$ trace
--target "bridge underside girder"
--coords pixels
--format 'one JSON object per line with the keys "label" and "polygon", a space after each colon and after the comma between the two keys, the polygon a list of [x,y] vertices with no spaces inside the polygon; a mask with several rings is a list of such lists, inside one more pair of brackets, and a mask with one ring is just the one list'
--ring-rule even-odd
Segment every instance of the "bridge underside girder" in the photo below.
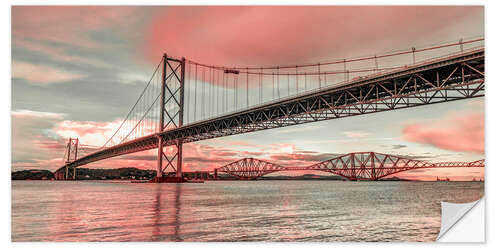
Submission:
{"label": "bridge underside girder", "polygon": [[[450,56],[403,69],[378,74],[355,80],[342,85],[325,88],[315,92],[284,99],[273,103],[259,106],[246,110],[198,122],[174,129],[136,139],[122,144],[107,148],[80,158],[68,164],[71,168],[108,158],[156,148],[158,143],[157,136],[162,136],[165,146],[174,145],[180,142],[185,143],[250,132],[307,123],[406,108],[484,96],[484,48],[462,54]],[[365,170],[359,170],[362,176],[367,175]],[[377,172],[376,176],[384,174]]]}

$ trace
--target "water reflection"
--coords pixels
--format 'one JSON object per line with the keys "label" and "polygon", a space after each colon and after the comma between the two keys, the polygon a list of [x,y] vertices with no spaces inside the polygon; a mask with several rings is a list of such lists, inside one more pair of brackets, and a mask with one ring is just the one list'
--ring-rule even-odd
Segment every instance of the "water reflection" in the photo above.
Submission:
{"label": "water reflection", "polygon": [[202,184],[167,184],[116,182],[12,182],[12,241],[19,241],[434,241],[439,231],[440,221],[440,201],[469,202],[479,199],[484,193],[483,183],[360,182],[297,181],[229,182],[209,182]]}
{"label": "water reflection", "polygon": [[[179,236],[180,225],[181,203],[180,198],[182,194],[182,184],[175,183],[177,184],[155,184],[154,194],[155,198],[153,203],[154,219],[152,227],[153,231],[151,237],[152,241],[165,241],[163,240],[180,241],[184,240]],[[167,190],[173,194],[165,194],[166,191],[161,188],[166,185],[173,185],[174,188]],[[168,197],[173,195],[173,199],[169,200]]]}

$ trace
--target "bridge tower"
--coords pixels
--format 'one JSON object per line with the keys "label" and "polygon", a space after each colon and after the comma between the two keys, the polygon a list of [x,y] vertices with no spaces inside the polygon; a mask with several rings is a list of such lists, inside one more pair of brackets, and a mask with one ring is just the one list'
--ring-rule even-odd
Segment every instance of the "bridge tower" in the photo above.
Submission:
{"label": "bridge tower", "polygon": [[[69,168],[68,164],[72,162],[73,161],[77,160],[78,151],[79,139],[77,138],[69,138],[68,143],[66,147],[66,154],[67,158],[65,160],[66,165],[65,172],[65,180],[69,180]],[[76,180],[76,168],[77,167],[73,168],[73,179]]]}
{"label": "bridge tower", "polygon": [[[182,176],[182,141],[178,140],[173,144],[166,145],[167,142],[161,134],[162,131],[178,128],[183,126],[184,96],[185,64],[185,58],[180,59],[170,58],[165,54],[163,55],[162,70],[161,92],[160,99],[160,113],[158,137],[157,175],[153,182],[183,182],[184,180]],[[175,147],[176,151],[174,155],[169,157],[165,154],[164,149],[165,146],[171,146]],[[163,176],[164,172],[170,166],[175,172],[175,177],[167,177]],[[163,161],[165,157],[165,162]]]}

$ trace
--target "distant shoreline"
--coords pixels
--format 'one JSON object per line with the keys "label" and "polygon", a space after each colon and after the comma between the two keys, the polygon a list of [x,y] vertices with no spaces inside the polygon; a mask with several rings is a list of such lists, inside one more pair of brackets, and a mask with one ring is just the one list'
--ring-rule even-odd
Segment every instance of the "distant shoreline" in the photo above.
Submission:
{"label": "distant shoreline", "polygon": [[[135,168],[102,169],[101,169],[77,168],[77,180],[95,180],[100,181],[113,180],[136,181],[149,181],[156,175],[156,171],[152,170],[143,170]],[[301,181],[308,181],[312,180],[319,181],[348,181],[346,178],[335,175],[328,176],[312,174],[305,174],[301,176],[288,176],[284,175],[274,176],[264,176],[254,181],[286,180]],[[55,180],[54,173],[48,170],[33,169],[31,170],[24,170],[11,172],[11,180],[26,180],[30,181],[37,180]],[[417,182],[446,182],[448,181],[424,180],[405,179],[394,176],[378,180],[379,181],[394,181]],[[237,179],[228,175],[219,175],[220,179],[214,180],[209,179],[205,181],[234,181],[239,179]],[[481,180],[451,180],[449,182],[485,182]],[[371,180],[357,180],[361,182]]]}

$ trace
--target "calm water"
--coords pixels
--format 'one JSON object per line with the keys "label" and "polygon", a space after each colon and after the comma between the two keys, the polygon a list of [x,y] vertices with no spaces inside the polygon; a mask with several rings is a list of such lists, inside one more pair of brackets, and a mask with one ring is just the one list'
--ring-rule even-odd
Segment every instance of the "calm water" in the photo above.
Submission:
{"label": "calm water", "polygon": [[12,181],[12,241],[19,241],[434,241],[440,230],[440,201],[463,203],[474,201],[483,196],[483,184],[468,182],[354,182],[328,181],[226,181],[184,184],[154,184],[146,183],[84,181],[74,182],[40,181]]}

